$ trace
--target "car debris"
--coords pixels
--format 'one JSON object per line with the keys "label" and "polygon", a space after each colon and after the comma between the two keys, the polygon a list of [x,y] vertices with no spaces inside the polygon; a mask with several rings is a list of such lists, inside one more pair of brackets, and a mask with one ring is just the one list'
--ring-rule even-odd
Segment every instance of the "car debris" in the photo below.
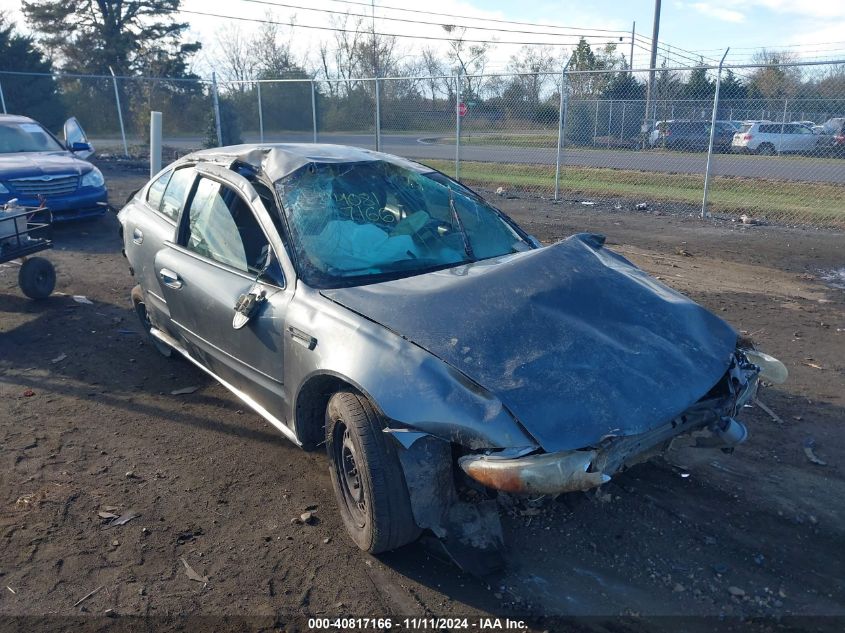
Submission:
{"label": "car debris", "polygon": [[195,393],[199,388],[198,386],[190,386],[171,391],[171,395],[186,395]]}
{"label": "car debris", "polygon": [[66,359],[67,357],[66,353],[61,353],[50,361],[52,364],[56,364]]}
{"label": "car debris", "polygon": [[783,426],[784,421],[770,408],[758,398],[754,398],[754,403],[761,408],[764,412],[768,414],[773,421]]}
{"label": "car debris", "polygon": [[78,606],[83,602],[96,595],[99,591],[103,589],[104,585],[102,585],[86,594],[75,603],[73,605],[74,608]]}
{"label": "car debris", "polygon": [[82,295],[73,295],[72,298],[76,303],[87,305],[93,305],[93,302],[89,300],[86,296]]}
{"label": "car debris", "polygon": [[817,457],[815,453],[815,438],[810,437],[805,440],[803,447],[804,454],[811,463],[821,466],[826,466],[827,462]]}
{"label": "car debris", "polygon": [[[606,247],[603,235],[580,233],[545,247],[467,186],[419,163],[369,150],[331,145],[264,144],[205,150],[185,156],[158,173],[119,213],[126,257],[138,284],[130,292],[139,321],[162,355],[179,354],[209,374],[300,447],[325,447],[338,510],[349,535],[360,549],[376,553],[399,547],[428,532],[447,556],[466,569],[494,569],[504,543],[496,495],[558,495],[597,489],[626,468],[661,454],[678,435],[697,433],[708,445],[730,451],[746,440],[749,431],[737,418],[756,395],[760,380],[776,383],[787,375],[783,363],[746,345],[730,325]],[[290,522],[306,525],[317,520],[309,509]],[[136,230],[144,234],[143,249],[131,239]],[[392,508],[389,516],[369,511],[375,506]],[[459,495],[467,487],[480,494]],[[232,239],[219,242],[221,230]]]}
{"label": "car debris", "polygon": [[198,574],[190,565],[183,556],[180,556],[180,559],[184,566],[187,577],[191,580],[203,583],[209,583],[209,577]]}
{"label": "car debris", "polygon": [[130,521],[141,516],[139,513],[129,510],[124,513],[107,524],[107,527],[118,526],[124,525]]}

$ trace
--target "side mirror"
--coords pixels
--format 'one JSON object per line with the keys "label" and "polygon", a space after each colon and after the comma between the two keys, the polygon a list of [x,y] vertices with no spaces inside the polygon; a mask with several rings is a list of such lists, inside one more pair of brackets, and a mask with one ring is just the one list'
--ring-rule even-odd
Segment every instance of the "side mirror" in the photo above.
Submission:
{"label": "side mirror", "polygon": [[81,152],[89,152],[93,151],[91,145],[85,142],[73,142],[70,147],[70,151],[74,153]]}

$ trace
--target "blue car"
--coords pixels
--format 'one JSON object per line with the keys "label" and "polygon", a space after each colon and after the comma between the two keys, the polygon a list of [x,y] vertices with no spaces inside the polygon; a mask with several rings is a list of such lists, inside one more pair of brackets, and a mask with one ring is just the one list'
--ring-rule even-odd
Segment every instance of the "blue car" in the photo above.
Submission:
{"label": "blue car", "polygon": [[102,216],[108,208],[107,193],[104,178],[100,170],[84,159],[94,152],[76,118],[68,119],[64,128],[66,142],[62,143],[41,125],[28,117],[0,114],[0,207],[13,198],[22,206],[40,206],[42,196],[53,213],[54,222]]}

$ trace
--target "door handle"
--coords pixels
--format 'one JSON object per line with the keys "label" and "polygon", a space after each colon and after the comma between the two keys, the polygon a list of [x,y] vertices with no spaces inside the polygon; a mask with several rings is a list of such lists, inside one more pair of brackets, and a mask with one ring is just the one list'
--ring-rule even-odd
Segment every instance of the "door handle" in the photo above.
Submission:
{"label": "door handle", "polygon": [[132,239],[134,243],[138,245],[142,244],[143,240],[143,233],[140,229],[136,227],[133,232],[133,236]]}
{"label": "door handle", "polygon": [[160,277],[165,286],[175,289],[178,289],[182,287],[182,281],[178,274],[166,268],[162,268],[160,271]]}

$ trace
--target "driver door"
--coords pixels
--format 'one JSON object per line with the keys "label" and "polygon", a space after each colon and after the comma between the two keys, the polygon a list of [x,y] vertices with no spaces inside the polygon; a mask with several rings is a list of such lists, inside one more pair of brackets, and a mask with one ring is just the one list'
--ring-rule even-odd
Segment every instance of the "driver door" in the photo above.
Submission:
{"label": "driver door", "polygon": [[70,151],[75,143],[83,143],[88,145],[90,149],[73,152],[82,159],[86,159],[94,154],[94,149],[82,127],[74,116],[65,121],[63,128],[65,144]]}
{"label": "driver door", "polygon": [[[215,375],[258,404],[283,423],[287,391],[284,381],[284,348],[285,314],[294,290],[286,287],[284,275],[278,263],[278,236],[268,237],[269,218],[263,225],[258,216],[268,214],[255,195],[252,203],[232,184],[200,171],[200,176],[182,212],[175,243],[168,242],[155,256],[155,268],[170,311],[172,323],[192,356]],[[241,297],[250,293],[263,297],[248,320],[236,328],[235,307]],[[263,270],[270,254],[271,268]]]}

